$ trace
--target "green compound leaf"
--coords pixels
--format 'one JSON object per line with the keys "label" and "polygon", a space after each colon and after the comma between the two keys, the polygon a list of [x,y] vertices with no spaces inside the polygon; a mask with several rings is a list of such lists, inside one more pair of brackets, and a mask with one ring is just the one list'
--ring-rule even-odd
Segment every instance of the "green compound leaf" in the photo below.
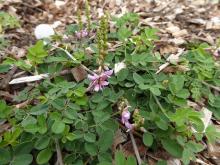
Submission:
{"label": "green compound leaf", "polygon": [[50,159],[52,155],[52,152],[50,148],[46,148],[48,149],[45,149],[39,152],[36,159],[37,163],[41,165],[42,164],[43,164],[47,163]]}
{"label": "green compound leaf", "polygon": [[179,158],[183,157],[182,156],[183,149],[182,148],[175,140],[171,139],[165,139],[161,141],[163,146],[167,152],[168,152],[173,156]]}
{"label": "green compound leaf", "polygon": [[146,146],[150,147],[153,143],[153,136],[152,135],[148,133],[144,133],[143,137],[143,141]]}
{"label": "green compound leaf", "polygon": [[9,150],[5,148],[0,148],[0,163],[2,164],[6,164],[10,162],[11,158],[11,154]]}
{"label": "green compound leaf", "polygon": [[30,154],[21,154],[23,155],[19,155],[13,158],[13,162],[12,160],[11,165],[30,165],[33,159],[33,156]]}
{"label": "green compound leaf", "polygon": [[52,126],[52,132],[56,134],[59,134],[63,132],[65,128],[65,123],[64,123],[61,121],[55,121]]}
{"label": "green compound leaf", "polygon": [[84,138],[87,142],[91,142],[92,143],[96,141],[96,135],[92,133],[86,133],[85,135],[84,133]]}
{"label": "green compound leaf", "polygon": [[43,63],[44,58],[47,56],[48,56],[48,54],[46,50],[44,48],[44,42],[42,41],[38,41],[36,44],[28,49],[28,53],[27,57],[31,62],[31,63],[35,65],[35,64],[39,64]]}

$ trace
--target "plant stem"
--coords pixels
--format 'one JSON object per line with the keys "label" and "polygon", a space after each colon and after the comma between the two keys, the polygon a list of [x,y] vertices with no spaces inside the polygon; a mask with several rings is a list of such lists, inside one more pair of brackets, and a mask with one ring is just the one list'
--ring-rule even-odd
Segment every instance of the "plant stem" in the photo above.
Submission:
{"label": "plant stem", "polygon": [[[61,50],[65,52],[73,61],[77,61],[77,59],[72,56],[68,51],[60,47],[58,47],[54,45],[52,45],[53,47]],[[89,73],[91,74],[95,74],[95,72],[94,72],[88,68],[84,65],[80,63],[80,66],[84,69]]]}
{"label": "plant stem", "polygon": [[219,92],[220,92],[220,88],[211,84],[206,83],[208,82],[202,81],[202,84],[206,85],[206,86],[215,90]]}
{"label": "plant stem", "polygon": [[133,52],[132,51],[131,56],[135,54],[137,52],[137,48],[135,48]]}
{"label": "plant stem", "polygon": [[87,165],[91,159],[91,157],[89,157],[84,164],[85,165]]}
{"label": "plant stem", "polygon": [[95,72],[94,72],[85,66],[86,65],[81,64],[79,65],[89,73],[91,74],[95,74]]}
{"label": "plant stem", "polygon": [[129,131],[129,133],[132,143],[135,154],[138,162],[138,165],[141,165],[142,164],[142,160],[141,160],[139,152],[136,144],[135,140],[131,131]]}
{"label": "plant stem", "polygon": [[156,96],[152,94],[156,102],[161,110],[165,116],[169,119],[169,116],[167,114],[165,110],[160,103],[157,97]]}
{"label": "plant stem", "polygon": [[125,58],[127,55],[126,46],[126,42],[124,42],[124,50]]}
{"label": "plant stem", "polygon": [[35,72],[34,70],[34,75],[38,75],[37,66],[36,65],[34,66]]}
{"label": "plant stem", "polygon": [[57,155],[57,163],[55,164],[60,165],[64,165],[62,157],[61,149],[60,148],[59,142],[56,138],[55,140],[56,149]]}

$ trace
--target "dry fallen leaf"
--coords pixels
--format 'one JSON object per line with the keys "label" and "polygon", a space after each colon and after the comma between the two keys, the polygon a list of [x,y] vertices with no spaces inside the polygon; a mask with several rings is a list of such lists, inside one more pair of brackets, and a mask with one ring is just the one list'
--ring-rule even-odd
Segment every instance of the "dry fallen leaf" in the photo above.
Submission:
{"label": "dry fallen leaf", "polygon": [[181,30],[180,29],[179,27],[174,25],[171,23],[169,23],[167,28],[166,29],[167,32],[172,34],[177,32]]}
{"label": "dry fallen leaf", "polygon": [[187,30],[185,29],[178,31],[172,33],[173,36],[176,37],[186,37],[188,34]]}
{"label": "dry fallen leaf", "polygon": [[220,17],[214,17],[212,18],[211,19],[211,20],[207,22],[206,27],[206,29],[209,29],[220,30]]}
{"label": "dry fallen leaf", "polygon": [[162,55],[176,53],[178,49],[179,48],[173,45],[168,44],[160,46],[160,54]]}
{"label": "dry fallen leaf", "polygon": [[204,116],[205,117],[201,118],[203,122],[204,126],[204,131],[202,132],[204,132],[210,123],[211,121],[212,116],[212,112],[206,108],[204,106],[201,110],[202,113],[203,111]]}
{"label": "dry fallen leaf", "polygon": [[187,42],[182,38],[178,37],[178,38],[169,39],[168,42],[172,43],[178,46],[183,44]]}
{"label": "dry fallen leaf", "polygon": [[125,134],[123,133],[122,133],[121,129],[118,129],[115,134],[113,140],[112,149],[114,154],[118,145],[123,143],[128,140],[127,139],[127,138]]}
{"label": "dry fallen leaf", "polygon": [[14,45],[11,49],[11,52],[14,58],[19,59],[25,56],[26,54],[26,50],[22,48],[19,48],[15,46]]}
{"label": "dry fallen leaf", "polygon": [[49,76],[49,74],[39,74],[41,75],[29,76],[23,77],[14,79],[9,82],[10,85],[15,84],[25,83],[30,82],[38,81],[42,79],[48,78]]}
{"label": "dry fallen leaf", "polygon": [[59,9],[60,9],[66,5],[67,1],[58,0],[54,0],[56,1],[54,2],[56,7]]}
{"label": "dry fallen leaf", "polygon": [[183,54],[184,50],[185,49],[178,49],[178,53],[176,54],[172,54],[167,58],[167,62],[163,64],[160,66],[159,67],[159,68],[156,73],[157,74],[161,72],[163,70],[168,66],[170,65],[170,62],[178,62],[179,56]]}
{"label": "dry fallen leaf", "polygon": [[75,80],[78,82],[84,80],[87,76],[87,72],[80,66],[76,66],[78,67],[74,67],[71,71],[73,75]]}
{"label": "dry fallen leaf", "polygon": [[201,25],[205,25],[207,21],[203,19],[199,18],[194,18],[196,19],[191,19],[187,21],[190,23]]}

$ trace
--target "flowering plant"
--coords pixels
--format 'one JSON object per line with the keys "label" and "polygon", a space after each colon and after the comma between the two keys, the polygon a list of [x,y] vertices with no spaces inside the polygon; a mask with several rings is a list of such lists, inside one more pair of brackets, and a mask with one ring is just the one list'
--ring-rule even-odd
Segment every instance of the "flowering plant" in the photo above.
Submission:
{"label": "flowering plant", "polygon": [[[106,15],[101,18],[98,26],[91,27],[88,2],[86,5],[86,15],[88,24],[83,23],[81,18],[82,10],[78,10],[78,24],[69,25],[65,38],[56,36],[55,32],[49,27],[47,35],[43,33],[35,36],[39,39],[53,35],[51,42],[46,45],[41,40],[29,48],[27,56],[19,60],[8,58],[2,63],[6,65],[14,65],[32,75],[31,79],[37,81],[30,84],[30,76],[23,78],[24,85],[18,86],[19,90],[11,103],[0,100],[0,124],[9,129],[6,131],[1,128],[0,149],[0,164],[29,164],[33,162],[39,164],[74,164],[109,165],[115,161],[117,165],[121,165],[127,162],[133,165],[137,165],[134,156],[125,158],[112,147],[115,142],[116,132],[123,131],[125,135],[130,136],[127,140],[131,139],[134,145],[135,138],[139,140],[141,147],[145,148],[152,154],[159,150],[165,152],[169,157],[177,158],[186,165],[195,160],[198,153],[204,150],[208,143],[214,143],[220,136],[212,122],[212,118],[216,121],[220,119],[219,110],[220,106],[219,85],[219,60],[207,51],[207,44],[201,44],[178,52],[170,57],[158,53],[155,41],[159,40],[158,33],[156,29],[137,26],[139,19],[137,14],[128,13],[119,18],[114,19],[114,31],[109,31],[109,22],[110,16]],[[139,165],[141,161],[148,163],[143,154],[138,156],[136,148],[136,155]],[[96,39],[87,37],[92,30],[96,32]],[[205,123],[205,116],[209,116],[209,121]],[[117,43],[117,47],[112,47],[111,43]],[[65,43],[68,38],[73,42]],[[39,78],[43,74],[47,75]]]}

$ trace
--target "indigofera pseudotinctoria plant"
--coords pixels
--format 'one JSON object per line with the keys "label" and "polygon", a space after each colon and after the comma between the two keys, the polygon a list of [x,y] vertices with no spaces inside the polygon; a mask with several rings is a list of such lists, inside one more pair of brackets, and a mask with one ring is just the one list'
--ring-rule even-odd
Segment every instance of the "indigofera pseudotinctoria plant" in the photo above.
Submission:
{"label": "indigofera pseudotinctoria plant", "polygon": [[[130,134],[137,136],[150,153],[159,150],[166,151],[170,156],[181,160],[183,164],[187,164],[196,159],[196,154],[202,151],[207,147],[203,143],[214,143],[220,136],[213,124],[204,123],[206,112],[210,112],[215,120],[220,120],[220,98],[218,89],[220,72],[219,57],[216,53],[213,55],[206,49],[209,45],[202,43],[196,46],[192,46],[185,50],[180,49],[177,56],[162,55],[157,51],[155,41],[159,40],[157,29],[139,26],[139,16],[134,13],[127,13],[119,18],[112,17],[107,13],[101,17],[99,23],[91,20],[90,7],[86,1],[86,5],[78,8],[78,20],[76,24],[67,25],[65,33],[60,34],[50,25],[42,25],[35,30],[37,40],[35,45],[30,46],[26,57],[18,60],[9,57],[4,60],[3,65],[13,65],[35,76],[43,74],[49,75],[40,79],[42,80],[27,84],[25,88],[18,93],[14,100],[18,103],[27,102],[25,106],[17,107],[2,100],[0,102],[0,122],[9,125],[8,131],[0,130],[0,164],[14,164],[18,165],[35,164],[56,164],[81,165],[86,164],[97,165],[109,165],[113,162],[117,165],[129,164],[133,165],[141,163],[133,156],[125,156],[122,151],[113,152],[112,146],[115,140],[115,134],[117,130],[122,131],[130,140]],[[114,22],[114,30],[110,29],[109,22]],[[85,14],[87,21],[83,22],[81,16]],[[163,71],[168,66],[172,72]],[[70,73],[78,77],[77,82]],[[142,163],[147,164],[141,158]]]}

